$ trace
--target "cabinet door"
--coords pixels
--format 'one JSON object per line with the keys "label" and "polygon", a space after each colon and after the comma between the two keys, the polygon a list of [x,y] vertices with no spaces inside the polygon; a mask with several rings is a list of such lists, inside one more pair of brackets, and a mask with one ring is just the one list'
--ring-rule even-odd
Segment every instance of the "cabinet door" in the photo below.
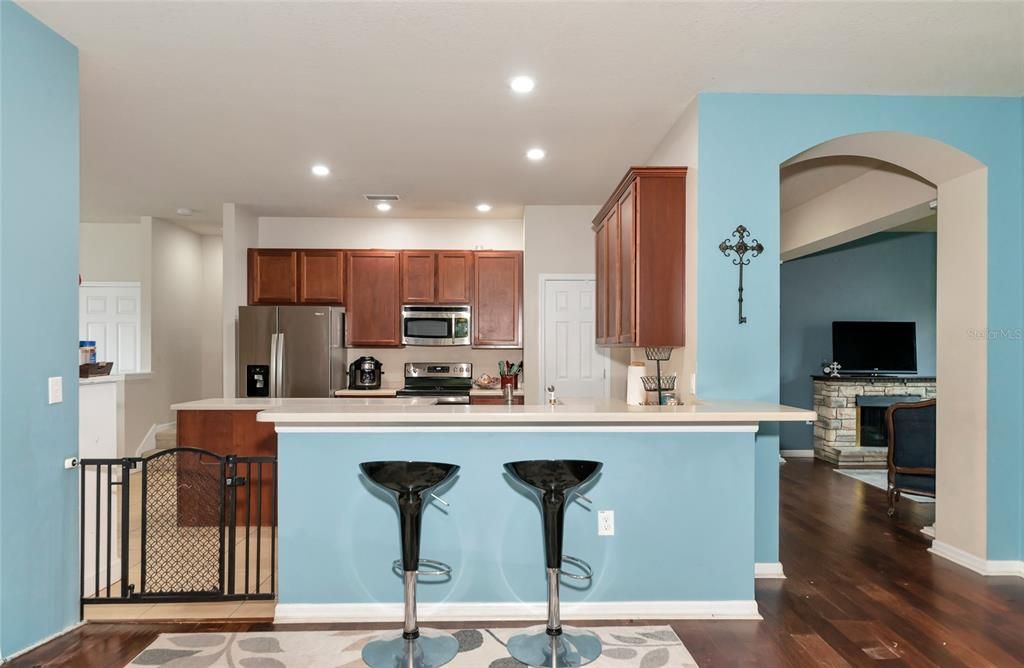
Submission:
{"label": "cabinet door", "polygon": [[473,254],[470,252],[444,251],[437,254],[437,302],[441,304],[470,304],[472,300]]}
{"label": "cabinet door", "polygon": [[401,299],[402,303],[414,303],[431,304],[436,303],[436,253],[428,251],[401,251],[401,272],[402,280]]}
{"label": "cabinet door", "polygon": [[299,265],[299,302],[305,304],[344,304],[344,252],[339,250],[301,250],[298,255]]}
{"label": "cabinet door", "polygon": [[481,348],[520,348],[522,344],[522,253],[517,251],[483,251],[475,253],[474,307],[472,312],[473,346]]}
{"label": "cabinet door", "polygon": [[595,326],[595,336],[597,344],[606,344],[608,339],[607,326],[607,318],[609,298],[608,251],[608,226],[603,224],[596,230],[595,239],[596,295]]}
{"label": "cabinet door", "polygon": [[298,302],[298,280],[297,253],[293,250],[271,249],[248,249],[248,304],[293,304]]}
{"label": "cabinet door", "polygon": [[634,181],[627,189],[618,202],[618,262],[619,292],[617,339],[618,344],[633,345],[635,338],[635,288],[636,252],[635,248],[636,220],[635,212],[636,204],[636,185]]}
{"label": "cabinet door", "polygon": [[396,251],[349,251],[347,260],[346,303],[347,345],[352,346],[396,347],[401,345],[400,322],[400,252]]}
{"label": "cabinet door", "polygon": [[605,225],[607,229],[608,257],[607,263],[608,281],[608,301],[606,313],[606,336],[609,344],[618,344],[620,330],[622,299],[622,287],[620,265],[620,224],[617,206],[613,208],[606,217]]}

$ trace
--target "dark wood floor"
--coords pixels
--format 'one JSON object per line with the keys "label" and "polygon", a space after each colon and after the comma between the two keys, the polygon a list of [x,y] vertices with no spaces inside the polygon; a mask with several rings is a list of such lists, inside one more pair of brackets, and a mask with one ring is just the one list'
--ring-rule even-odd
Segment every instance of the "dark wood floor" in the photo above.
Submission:
{"label": "dark wood floor", "polygon": [[[788,580],[758,580],[756,595],[764,621],[692,621],[670,623],[702,666],[863,666],[885,661],[884,666],[997,667],[1024,666],[1024,578],[984,578],[925,552],[930,542],[918,530],[932,521],[933,506],[902,501],[898,517],[890,521],[885,515],[885,492],[836,474],[825,463],[796,460],[782,466],[781,552]],[[12,662],[10,666],[53,666],[112,668],[126,664],[161,632],[274,630],[268,621],[168,624],[88,624]],[[285,628],[383,628],[379,625],[291,625]]]}

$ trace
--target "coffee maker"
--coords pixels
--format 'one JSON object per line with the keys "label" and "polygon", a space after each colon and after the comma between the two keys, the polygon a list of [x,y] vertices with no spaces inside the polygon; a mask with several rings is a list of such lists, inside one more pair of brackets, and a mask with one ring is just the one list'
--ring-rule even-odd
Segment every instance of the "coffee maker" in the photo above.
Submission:
{"label": "coffee maker", "polygon": [[383,374],[382,363],[372,356],[361,356],[349,365],[349,383],[348,388],[351,390],[375,390],[380,388],[381,384],[381,377]]}

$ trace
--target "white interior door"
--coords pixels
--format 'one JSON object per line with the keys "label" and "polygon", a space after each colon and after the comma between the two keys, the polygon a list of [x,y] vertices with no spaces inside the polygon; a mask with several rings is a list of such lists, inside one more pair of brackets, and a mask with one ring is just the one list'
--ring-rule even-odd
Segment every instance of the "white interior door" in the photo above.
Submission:
{"label": "white interior door", "polygon": [[602,400],[608,396],[608,362],[595,343],[595,280],[591,278],[550,278],[543,281],[544,306],[542,332],[544,347],[543,357],[544,387],[555,385],[557,397],[563,400]]}
{"label": "white interior door", "polygon": [[141,371],[141,287],[139,283],[112,283],[83,283],[80,288],[80,305],[79,310],[80,340],[96,340],[98,362],[114,362],[112,373],[119,374]]}

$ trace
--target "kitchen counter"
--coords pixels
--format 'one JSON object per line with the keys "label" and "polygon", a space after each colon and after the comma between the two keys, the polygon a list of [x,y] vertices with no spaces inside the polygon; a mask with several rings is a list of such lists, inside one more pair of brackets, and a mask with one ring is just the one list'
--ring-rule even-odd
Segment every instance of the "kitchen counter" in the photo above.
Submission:
{"label": "kitchen counter", "polygon": [[364,396],[360,398],[343,397],[333,398],[213,398],[173,404],[170,409],[177,411],[232,411],[245,410],[262,411],[270,409],[287,410],[291,409],[314,410],[338,409],[344,407],[346,411],[353,408],[387,404],[391,406],[429,406],[435,404],[432,398],[395,398],[376,396]]}
{"label": "kitchen counter", "polygon": [[[275,430],[278,439],[280,592],[274,618],[280,622],[327,621],[387,621],[402,618],[402,585],[388,567],[399,548],[399,528],[392,501],[364,480],[358,464],[372,460],[410,460],[452,462],[462,469],[441,494],[451,507],[427,506],[423,519],[423,557],[453,564],[454,578],[419,588],[423,621],[459,620],[465,622],[543,619],[546,592],[538,503],[505,474],[505,462],[533,459],[593,459],[605,464],[601,474],[584,490],[591,503],[571,502],[565,516],[565,550],[592,563],[595,577],[587,587],[562,587],[563,616],[584,619],[760,618],[754,595],[755,514],[758,501],[755,463],[761,455],[779,459],[773,443],[758,442],[759,422],[814,420],[813,411],[772,404],[744,402],[704,402],[679,406],[629,406],[623,402],[546,406],[400,405],[389,399],[363,406],[299,401],[261,411],[256,419]],[[597,510],[614,510],[616,536],[597,536]]]}
{"label": "kitchen counter", "polygon": [[[334,396],[339,397],[353,398],[360,397],[394,397],[400,388],[392,387],[384,387],[376,390],[353,390],[349,389],[336,391]],[[470,391],[470,396],[502,396],[502,391],[499,389],[486,389],[473,387]],[[524,389],[518,389],[514,391],[515,396],[524,396]]]}
{"label": "kitchen counter", "polygon": [[335,391],[334,396],[338,398],[356,398],[379,397],[395,397],[396,393],[402,387],[384,387],[376,389],[370,390],[346,389]]}
{"label": "kitchen counter", "polygon": [[360,405],[333,405],[330,400],[294,400],[291,404],[271,407],[258,415],[258,421],[277,423],[279,432],[289,425],[496,425],[514,426],[537,425],[698,425],[727,424],[756,426],[759,422],[812,421],[817,417],[813,411],[781,405],[752,402],[701,402],[677,406],[631,406],[619,400],[576,405],[544,405],[488,406],[396,404],[392,401]]}

